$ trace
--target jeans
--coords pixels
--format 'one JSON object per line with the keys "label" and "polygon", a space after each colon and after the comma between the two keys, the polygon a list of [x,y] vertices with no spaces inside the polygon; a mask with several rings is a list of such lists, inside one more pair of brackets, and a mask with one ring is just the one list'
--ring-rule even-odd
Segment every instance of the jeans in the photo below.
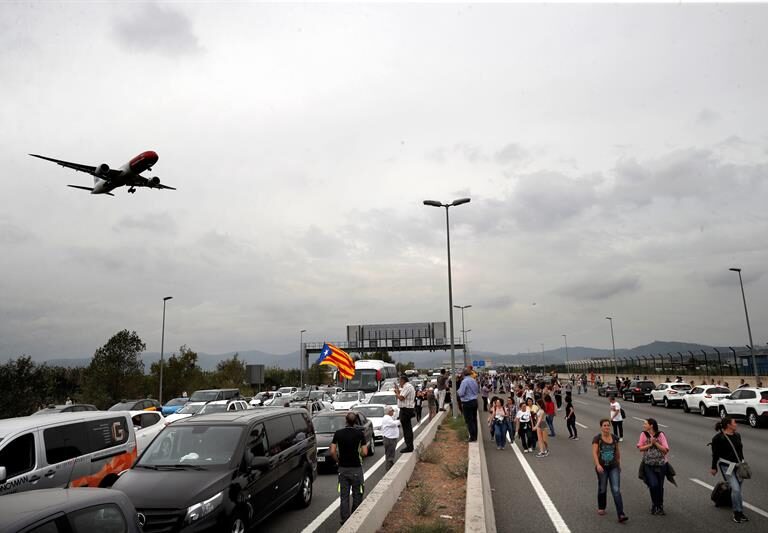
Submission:
{"label": "jeans", "polygon": [[472,400],[467,400],[462,402],[462,410],[464,419],[468,429],[469,437],[469,441],[476,441],[478,435],[477,418],[478,414],[477,413],[478,407],[477,398]]}
{"label": "jeans", "polygon": [[571,417],[566,419],[567,424],[567,428],[569,432],[569,435],[573,437],[578,437],[576,424],[575,417]]}
{"label": "jeans", "polygon": [[388,471],[394,464],[395,460],[396,446],[398,438],[391,438],[383,437],[384,449],[386,464],[386,470]]}
{"label": "jeans", "polygon": [[524,450],[526,449],[533,448],[534,445],[534,441],[531,429],[529,424],[521,424],[518,431],[521,441],[521,445]]}
{"label": "jeans", "polygon": [[[340,507],[341,523],[345,522],[349,517],[351,513],[355,511],[362,501],[364,492],[363,478],[363,471],[362,467],[344,467],[338,466],[338,472],[340,499]],[[352,493],[352,506],[351,511],[349,503],[350,489]]]}
{"label": "jeans", "polygon": [[437,390],[438,409],[442,410],[444,408],[446,392],[445,390]]}
{"label": "jeans", "polygon": [[554,415],[546,415],[545,420],[549,430],[549,436],[555,437],[555,434],[553,419],[554,421]]}
{"label": "jeans", "polygon": [[607,486],[610,481],[612,493],[618,517],[624,516],[623,503],[620,488],[620,467],[616,466],[604,467],[602,473],[596,471],[598,479],[598,509],[605,510],[607,503]]}
{"label": "jeans", "polygon": [[668,465],[654,466],[643,464],[645,481],[649,489],[653,507],[657,509],[663,509],[664,483]]}
{"label": "jeans", "polygon": [[735,474],[735,469],[730,474],[726,474],[729,465],[720,462],[719,466],[720,470],[731,488],[731,502],[734,513],[742,513],[743,511],[742,490],[741,483]]}
{"label": "jeans", "polygon": [[484,412],[487,412],[488,410],[488,398],[487,396],[483,396],[482,398],[483,404],[483,408]]}
{"label": "jeans", "polygon": [[620,438],[623,438],[623,420],[621,421],[611,421],[611,422],[613,429],[613,433]]}
{"label": "jeans", "polygon": [[506,420],[500,422],[498,421],[494,421],[493,430],[494,428],[494,435],[497,447],[505,448],[506,442],[506,437],[508,430],[508,424]]}
{"label": "jeans", "polygon": [[403,436],[405,444],[405,449],[409,450],[413,450],[413,439],[412,418],[414,415],[414,409],[412,408],[400,407],[399,418],[403,432]]}

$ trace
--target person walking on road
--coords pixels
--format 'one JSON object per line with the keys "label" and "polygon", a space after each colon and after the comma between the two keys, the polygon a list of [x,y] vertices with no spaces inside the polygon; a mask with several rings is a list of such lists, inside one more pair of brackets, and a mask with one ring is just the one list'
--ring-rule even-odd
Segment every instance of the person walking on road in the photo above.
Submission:
{"label": "person walking on road", "polygon": [[733,522],[740,523],[750,520],[743,512],[742,479],[737,469],[738,465],[744,461],[743,444],[740,436],[737,431],[737,420],[728,414],[714,426],[717,433],[710,442],[712,456],[710,473],[714,477],[719,469],[725,479],[730,486],[731,492],[731,503],[733,511]]}
{"label": "person walking on road", "polygon": [[[355,427],[357,416],[353,411],[346,414],[346,427],[338,430],[334,434],[329,452],[334,461],[338,463],[338,474],[340,498],[340,510],[342,525],[362,502],[364,491],[364,479],[362,465],[362,456],[367,455],[368,450],[362,429]],[[352,505],[350,510],[350,490],[352,494]]]}
{"label": "person walking on road", "polygon": [[463,371],[463,377],[457,394],[462,404],[462,412],[468,429],[469,437],[468,441],[473,442],[477,441],[477,431],[478,433],[477,423],[478,409],[477,398],[479,394],[479,388],[477,382],[472,376],[470,366]]}
{"label": "person walking on road", "polygon": [[538,441],[538,448],[539,450],[535,457],[545,457],[549,455],[548,442],[548,432],[545,420],[546,420],[545,403],[542,399],[539,399],[537,403],[538,409],[535,423],[534,424],[534,429],[536,433]]}
{"label": "person walking on road", "polygon": [[396,452],[396,445],[399,438],[400,430],[400,422],[393,417],[394,411],[394,407],[390,405],[386,407],[384,416],[381,423],[381,432],[383,439],[387,472],[394,464]]}
{"label": "person walking on road", "polygon": [[483,405],[483,410],[488,413],[489,399],[489,395],[492,390],[491,385],[487,382],[482,386],[481,393]]}
{"label": "person walking on road", "polygon": [[438,411],[444,411],[445,399],[446,394],[447,382],[446,370],[444,368],[440,370],[440,374],[437,378],[437,393]]}
{"label": "person walking on road", "polygon": [[516,431],[520,438],[522,448],[524,453],[529,453],[533,451],[532,426],[532,414],[529,409],[527,403],[521,403],[515,418]]}
{"label": "person walking on road", "polygon": [[545,419],[547,427],[549,431],[549,437],[555,437],[554,420],[556,413],[556,404],[552,401],[552,397],[549,393],[544,396],[544,404]]}
{"label": "person walking on road", "polygon": [[435,415],[437,411],[437,400],[434,389],[430,387],[427,391],[427,402],[429,413],[429,420],[431,420]]}
{"label": "person walking on road", "polygon": [[613,429],[613,433],[618,436],[619,442],[623,442],[623,419],[621,406],[614,395],[610,395],[610,419]]}
{"label": "person walking on road", "polygon": [[565,415],[566,423],[569,433],[569,439],[578,440],[578,434],[576,424],[576,418],[575,409],[573,405],[572,396],[569,394],[566,395],[565,411]]}
{"label": "person walking on road", "polygon": [[643,424],[643,431],[638,439],[637,448],[643,453],[642,466],[644,480],[649,489],[652,502],[651,514],[658,515],[665,515],[663,506],[664,492],[664,483],[667,473],[667,455],[669,451],[669,445],[665,434],[659,430],[657,420],[648,417]]}
{"label": "person walking on road", "polygon": [[501,399],[502,398],[494,397],[494,399],[489,417],[489,424],[492,429],[498,450],[504,450],[506,443],[508,412]]}
{"label": "person walking on road", "polygon": [[405,442],[404,447],[400,449],[400,453],[410,453],[414,451],[413,442],[413,438],[412,419],[415,415],[415,389],[406,376],[402,375],[400,378],[400,387],[394,389],[397,399],[397,403],[399,410],[399,418],[403,431],[403,437]]}
{"label": "person walking on road", "polygon": [[620,486],[621,458],[618,438],[612,434],[612,427],[610,419],[602,419],[600,423],[601,433],[594,437],[592,443],[592,456],[598,480],[598,515],[606,515],[607,497],[607,485],[610,483],[619,523],[624,523],[629,519],[624,512]]}

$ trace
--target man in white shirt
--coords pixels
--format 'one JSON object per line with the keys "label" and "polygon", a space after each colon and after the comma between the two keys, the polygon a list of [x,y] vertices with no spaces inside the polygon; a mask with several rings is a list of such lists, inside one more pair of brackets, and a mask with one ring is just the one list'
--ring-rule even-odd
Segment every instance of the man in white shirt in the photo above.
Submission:
{"label": "man in white shirt", "polygon": [[405,443],[404,447],[399,451],[402,453],[410,453],[414,451],[413,442],[412,419],[415,414],[415,389],[409,382],[407,377],[404,375],[400,377],[400,387],[394,390],[398,400],[397,403],[399,410],[399,417],[403,431],[403,436]]}
{"label": "man in white shirt", "polygon": [[622,410],[620,405],[618,401],[616,401],[616,397],[612,395],[610,398],[610,419],[612,424],[613,430],[614,435],[618,436],[620,442],[623,441],[623,423]]}
{"label": "man in white shirt", "polygon": [[381,433],[383,438],[387,472],[394,464],[395,460],[396,444],[399,437],[400,421],[393,419],[394,407],[388,405],[385,410],[385,414],[381,423]]}

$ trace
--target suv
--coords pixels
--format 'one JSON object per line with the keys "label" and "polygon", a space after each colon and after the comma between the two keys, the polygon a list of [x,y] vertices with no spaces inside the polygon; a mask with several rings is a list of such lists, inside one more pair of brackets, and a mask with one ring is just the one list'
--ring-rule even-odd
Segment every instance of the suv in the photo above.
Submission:
{"label": "suv", "polygon": [[651,393],[651,405],[655,406],[660,403],[663,403],[664,407],[669,408],[676,404],[682,404],[684,395],[691,389],[691,385],[684,383],[669,382],[659,384]]}
{"label": "suv", "polygon": [[765,424],[768,420],[768,388],[759,388],[750,387],[738,389],[731,394],[720,401],[719,412],[721,418],[730,415],[738,419],[746,419],[750,426],[755,428]]}
{"label": "suv", "polygon": [[[318,466],[323,465],[328,469],[334,469],[336,466],[329,454],[329,449],[335,432],[340,429],[346,427],[346,417],[349,412],[343,411],[336,412],[324,412],[317,415],[311,419],[317,435],[317,456]],[[373,456],[375,453],[375,441],[373,424],[365,415],[357,411],[351,411],[356,413],[357,419],[355,426],[363,431],[365,441],[368,447],[368,456]]]}
{"label": "suv", "polygon": [[634,402],[651,400],[651,393],[656,387],[654,382],[649,380],[632,380],[622,393],[622,399]]}
{"label": "suv", "polygon": [[51,533],[60,532],[83,533],[140,533],[140,518],[130,500],[121,492],[109,489],[87,488],[66,489],[60,488],[37,490],[33,498],[26,494],[12,494],[0,498],[0,531],[24,533]]}
{"label": "suv", "polygon": [[306,412],[300,409],[274,409],[269,408],[197,416],[178,421],[167,427],[149,446],[134,465],[120,476],[114,486],[128,495],[140,514],[147,518],[142,531],[149,533],[164,531],[246,531],[289,502],[303,508],[310,505],[317,468],[314,430]]}
{"label": "suv", "polygon": [[687,413],[693,410],[699,412],[702,416],[706,416],[711,412],[717,412],[722,399],[731,394],[731,390],[723,386],[711,385],[703,385],[692,388],[683,398],[683,410]]}
{"label": "suv", "polygon": [[360,403],[365,403],[365,393],[362,391],[344,391],[336,394],[333,403],[335,410],[347,410]]}

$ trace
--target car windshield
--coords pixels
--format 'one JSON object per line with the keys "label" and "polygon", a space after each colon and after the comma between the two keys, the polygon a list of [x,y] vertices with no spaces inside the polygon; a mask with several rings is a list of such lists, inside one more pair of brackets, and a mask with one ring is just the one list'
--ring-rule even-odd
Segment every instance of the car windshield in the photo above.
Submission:
{"label": "car windshield", "polygon": [[343,392],[336,395],[335,401],[345,402],[354,401],[359,401],[359,396],[357,392]]}
{"label": "car windshield", "polygon": [[206,404],[200,409],[199,414],[208,414],[221,412],[225,412],[227,409],[227,404]]}
{"label": "car windshield", "polygon": [[690,385],[682,384],[676,384],[671,386],[671,388],[677,390],[688,390],[691,388]]}
{"label": "car windshield", "polygon": [[373,395],[370,399],[369,403],[373,403],[389,405],[397,405],[397,397],[393,394],[388,394],[386,395]]}
{"label": "car windshield", "polygon": [[133,410],[136,403],[136,401],[131,401],[129,402],[121,402],[116,404],[109,408],[109,411],[126,411]]}
{"label": "car windshield", "polygon": [[206,426],[197,424],[188,426],[169,425],[164,429],[158,438],[154,439],[135,466],[155,467],[196,466],[208,467],[226,465],[230,463],[238,447],[242,431],[242,427],[232,426]]}
{"label": "car windshield", "polygon": [[291,387],[282,387],[278,389],[278,392],[285,393],[289,393],[293,390],[292,389]]}
{"label": "car windshield", "polygon": [[177,412],[179,414],[195,414],[199,412],[206,404],[198,403],[188,403]]}
{"label": "car windshield", "polygon": [[203,402],[212,401],[217,399],[219,395],[219,391],[212,390],[214,391],[197,391],[192,394],[190,401],[195,402]]}
{"label": "car windshield", "polygon": [[174,398],[166,403],[165,405],[167,406],[171,406],[184,405],[189,400],[186,398]]}
{"label": "car windshield", "polygon": [[345,416],[318,416],[312,419],[312,423],[316,433],[326,434],[333,433],[338,430],[344,428],[346,425]]}
{"label": "car windshield", "polygon": [[374,417],[384,417],[384,407],[380,406],[373,406],[361,405],[356,407],[355,406],[355,411],[359,411],[367,417],[369,418]]}

